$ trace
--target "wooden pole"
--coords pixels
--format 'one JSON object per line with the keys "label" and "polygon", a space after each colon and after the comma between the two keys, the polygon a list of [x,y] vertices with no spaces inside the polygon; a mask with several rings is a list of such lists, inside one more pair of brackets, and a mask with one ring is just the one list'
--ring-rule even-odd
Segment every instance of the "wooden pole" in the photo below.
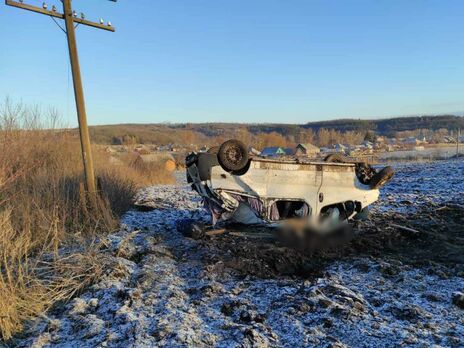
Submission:
{"label": "wooden pole", "polygon": [[461,128],[458,128],[457,133],[456,150],[456,158],[459,158],[459,145],[461,130]]}
{"label": "wooden pole", "polygon": [[76,39],[71,0],[63,0],[63,10],[69,51],[73,80],[75,99],[77,110],[78,119],[82,153],[86,183],[86,190],[92,195],[96,193],[96,189],[94,169],[91,148],[89,132],[87,123],[87,119],[80,67]]}

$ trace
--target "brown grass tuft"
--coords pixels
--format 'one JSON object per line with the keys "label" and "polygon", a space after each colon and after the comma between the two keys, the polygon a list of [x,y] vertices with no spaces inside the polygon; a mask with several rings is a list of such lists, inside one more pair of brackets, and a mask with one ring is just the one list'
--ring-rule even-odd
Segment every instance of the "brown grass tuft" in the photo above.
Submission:
{"label": "brown grass tuft", "polygon": [[[47,252],[51,247],[44,244],[39,252],[33,252],[39,246],[33,245],[31,236],[26,234],[18,234],[14,229],[11,222],[12,218],[11,212],[3,211],[0,216],[0,274],[0,337],[6,340],[12,337],[17,332],[22,330],[24,322],[33,318],[49,309],[57,301],[66,300],[91,283],[101,274],[101,267],[96,254],[89,251],[67,255],[60,255],[56,252]],[[56,231],[51,231],[51,235],[56,235]]]}

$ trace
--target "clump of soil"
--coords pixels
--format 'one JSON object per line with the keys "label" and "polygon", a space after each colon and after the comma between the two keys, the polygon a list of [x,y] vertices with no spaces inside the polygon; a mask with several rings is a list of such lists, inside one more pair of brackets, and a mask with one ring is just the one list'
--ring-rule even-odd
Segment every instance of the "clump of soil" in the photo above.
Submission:
{"label": "clump of soil", "polygon": [[438,207],[434,205],[423,205],[419,210],[409,214],[387,213],[382,213],[372,217],[370,221],[364,223],[359,226],[360,236],[351,243],[352,247],[362,253],[374,255],[380,254],[398,258],[402,261],[418,265],[439,264],[464,270],[464,206],[449,203]]}
{"label": "clump of soil", "polygon": [[240,275],[250,275],[266,278],[292,275],[306,278],[319,277],[323,274],[325,265],[343,257],[385,257],[418,266],[429,266],[448,269],[446,273],[461,274],[464,270],[464,207],[452,203],[439,207],[433,206],[424,206],[420,210],[408,215],[389,212],[379,212],[369,220],[356,225],[352,239],[345,243],[310,251],[298,250],[282,246],[276,238],[268,238],[276,230],[246,226],[230,226],[225,228],[230,232],[209,238],[203,242],[224,251],[220,254],[228,267],[235,269]]}
{"label": "clump of soil", "polygon": [[298,276],[306,278],[313,278],[322,276],[322,272],[325,261],[321,258],[310,256],[293,249],[286,247],[280,246],[276,240],[263,239],[259,238],[249,238],[245,235],[241,236],[226,234],[208,241],[207,243],[213,244],[216,248],[227,252],[223,253],[218,253],[223,260],[226,266],[236,270],[238,274],[244,276],[249,275],[261,278],[274,278],[280,276]]}

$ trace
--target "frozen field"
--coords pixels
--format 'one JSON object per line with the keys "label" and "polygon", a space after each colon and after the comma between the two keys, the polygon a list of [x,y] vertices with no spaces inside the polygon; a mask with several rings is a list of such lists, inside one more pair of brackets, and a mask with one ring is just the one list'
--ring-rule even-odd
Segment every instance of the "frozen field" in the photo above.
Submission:
{"label": "frozen field", "polygon": [[424,204],[438,205],[448,203],[464,204],[464,160],[452,160],[446,161],[423,163],[403,163],[392,166],[396,169],[396,174],[390,183],[382,189],[382,194],[380,202],[376,205],[387,208],[410,207],[414,208]]}
{"label": "frozen field", "polygon": [[[386,152],[379,153],[378,156],[380,159],[389,160],[414,159],[449,159],[453,157],[457,153],[456,149],[456,145],[448,145],[450,146],[428,147],[423,150],[413,150]],[[459,151],[460,154],[464,154],[464,150],[462,146],[460,146]]]}
{"label": "frozen field", "polygon": [[[329,347],[454,346],[464,346],[464,310],[452,303],[453,293],[464,291],[464,270],[459,258],[455,261],[436,259],[430,253],[431,262],[421,254],[412,263],[407,259],[413,250],[430,248],[429,230],[446,235],[452,228],[453,245],[461,246],[463,238],[455,231],[464,221],[459,206],[464,204],[464,161],[419,164],[403,164],[396,166],[397,175],[385,189],[380,200],[373,209],[373,220],[358,228],[362,238],[351,243],[346,249],[331,256],[321,255],[310,259],[295,252],[251,238],[231,237],[197,241],[186,238],[176,231],[175,224],[178,219],[188,217],[207,218],[196,195],[184,184],[146,188],[140,194],[140,199],[164,206],[148,212],[132,211],[125,216],[123,230],[108,237],[103,254],[112,262],[103,279],[68,304],[60,306],[32,325],[28,334],[14,343],[18,346],[55,347],[150,347],[154,346],[285,347],[321,346]],[[408,223],[424,232],[424,236],[405,236],[388,225],[391,223]],[[442,226],[449,219],[454,221],[448,226]]]}

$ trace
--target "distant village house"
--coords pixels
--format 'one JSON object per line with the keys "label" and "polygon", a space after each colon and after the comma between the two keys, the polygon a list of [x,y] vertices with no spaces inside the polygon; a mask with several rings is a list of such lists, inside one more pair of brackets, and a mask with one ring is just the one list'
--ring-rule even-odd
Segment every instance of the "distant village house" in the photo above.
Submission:
{"label": "distant village house", "polygon": [[319,148],[316,146],[309,143],[301,143],[296,146],[295,155],[298,156],[315,156],[319,154],[321,152]]}
{"label": "distant village house", "polygon": [[261,156],[266,157],[272,157],[285,156],[286,154],[286,152],[284,148],[282,147],[265,147],[261,152]]}

